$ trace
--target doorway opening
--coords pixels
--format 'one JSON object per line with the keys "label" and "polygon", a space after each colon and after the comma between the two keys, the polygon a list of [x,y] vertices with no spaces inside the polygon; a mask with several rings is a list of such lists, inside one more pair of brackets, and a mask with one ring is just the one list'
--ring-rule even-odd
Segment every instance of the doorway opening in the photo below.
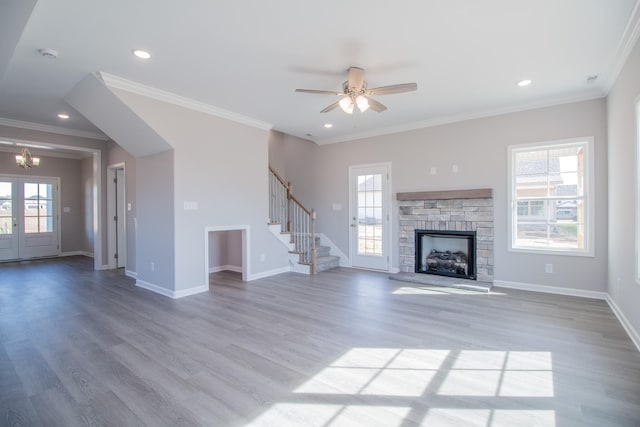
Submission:
{"label": "doorway opening", "polygon": [[248,242],[249,226],[221,226],[217,227],[205,227],[205,273],[207,279],[205,283],[209,283],[209,274],[222,271],[230,271],[237,272],[242,274],[242,280],[246,281],[248,276]]}
{"label": "doorway opening", "polygon": [[127,252],[127,238],[126,215],[127,210],[126,201],[126,186],[125,163],[118,163],[107,167],[107,207],[108,241],[108,265],[110,269],[122,268],[126,268]]}

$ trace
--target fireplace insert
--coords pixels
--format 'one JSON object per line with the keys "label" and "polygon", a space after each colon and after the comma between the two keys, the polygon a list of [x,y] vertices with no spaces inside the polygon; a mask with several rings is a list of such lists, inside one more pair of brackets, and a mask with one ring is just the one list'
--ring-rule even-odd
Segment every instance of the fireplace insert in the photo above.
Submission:
{"label": "fireplace insert", "polygon": [[415,231],[415,273],[433,274],[475,280],[476,276],[476,231],[471,231],[416,230]]}

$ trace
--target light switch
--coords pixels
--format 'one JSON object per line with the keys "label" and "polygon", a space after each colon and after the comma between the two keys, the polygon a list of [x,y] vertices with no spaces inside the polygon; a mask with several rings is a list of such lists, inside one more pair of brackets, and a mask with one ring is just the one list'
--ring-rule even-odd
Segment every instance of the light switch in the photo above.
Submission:
{"label": "light switch", "polygon": [[342,210],[342,206],[341,203],[333,203],[332,208],[335,211],[340,211]]}
{"label": "light switch", "polygon": [[184,210],[198,210],[198,202],[196,201],[185,201],[183,205],[184,206]]}
{"label": "light switch", "polygon": [[63,212],[65,213],[69,213],[71,212],[71,208],[69,207],[63,207]]}
{"label": "light switch", "polygon": [[127,211],[131,211],[132,209],[132,205],[131,203],[127,203]]}

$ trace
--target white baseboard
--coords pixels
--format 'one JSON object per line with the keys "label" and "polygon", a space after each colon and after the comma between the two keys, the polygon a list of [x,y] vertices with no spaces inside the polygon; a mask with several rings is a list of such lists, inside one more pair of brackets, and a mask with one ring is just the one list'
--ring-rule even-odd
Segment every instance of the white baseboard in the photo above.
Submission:
{"label": "white baseboard", "polygon": [[88,257],[93,258],[93,253],[88,252],[84,251],[69,251],[67,252],[63,252],[59,253],[60,258],[61,257],[78,256],[84,256]]}
{"label": "white baseboard", "polygon": [[638,350],[640,352],[640,334],[636,331],[632,325],[628,320],[612,298],[608,294],[606,300],[613,312],[620,322],[627,333]]}
{"label": "white baseboard", "polygon": [[125,275],[134,279],[137,279],[137,272],[125,269]]}
{"label": "white baseboard", "polygon": [[112,268],[107,264],[103,265],[102,265],[95,268],[96,270],[100,271],[104,270],[108,270]]}
{"label": "white baseboard", "polygon": [[400,269],[396,267],[393,267],[389,268],[389,273],[394,274],[396,274],[400,272]]}
{"label": "white baseboard", "polygon": [[142,288],[159,294],[173,299],[176,299],[208,291],[209,290],[208,285],[195,287],[190,288],[176,291],[170,290],[148,282],[137,279],[135,285]]}
{"label": "white baseboard", "polygon": [[250,281],[268,277],[283,273],[290,272],[292,267],[289,266],[267,271],[259,273],[253,274],[249,274],[247,280],[248,281]]}
{"label": "white baseboard", "polygon": [[214,273],[222,271],[231,271],[235,272],[242,273],[242,267],[238,266],[226,265],[222,265],[224,266],[218,266],[209,268],[209,273]]}
{"label": "white baseboard", "polygon": [[351,261],[348,256],[335,245],[325,234],[321,233],[316,233],[317,236],[320,237],[320,244],[324,246],[329,246],[331,254],[340,257],[339,266],[342,267],[352,267]]}
{"label": "white baseboard", "polygon": [[159,294],[168,297],[173,298],[174,291],[159,286],[139,279],[137,279],[135,285],[136,286]]}
{"label": "white baseboard", "polygon": [[209,291],[209,287],[210,286],[206,285],[205,286],[201,286],[175,291],[174,290],[172,298],[176,299]]}
{"label": "white baseboard", "polygon": [[607,292],[591,291],[565,287],[558,287],[534,284],[498,280],[494,280],[493,283],[495,287],[499,287],[546,293],[595,299],[603,300],[607,300],[608,296]]}

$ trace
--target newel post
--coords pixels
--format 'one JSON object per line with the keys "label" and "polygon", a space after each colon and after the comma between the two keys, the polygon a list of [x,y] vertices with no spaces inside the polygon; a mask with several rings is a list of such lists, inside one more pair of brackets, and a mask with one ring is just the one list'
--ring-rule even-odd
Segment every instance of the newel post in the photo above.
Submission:
{"label": "newel post", "polygon": [[[292,185],[289,181],[287,184],[287,214],[286,231],[292,233],[291,221],[292,215],[292,205],[291,201],[292,195]],[[293,233],[292,235],[292,241],[293,239]]]}

